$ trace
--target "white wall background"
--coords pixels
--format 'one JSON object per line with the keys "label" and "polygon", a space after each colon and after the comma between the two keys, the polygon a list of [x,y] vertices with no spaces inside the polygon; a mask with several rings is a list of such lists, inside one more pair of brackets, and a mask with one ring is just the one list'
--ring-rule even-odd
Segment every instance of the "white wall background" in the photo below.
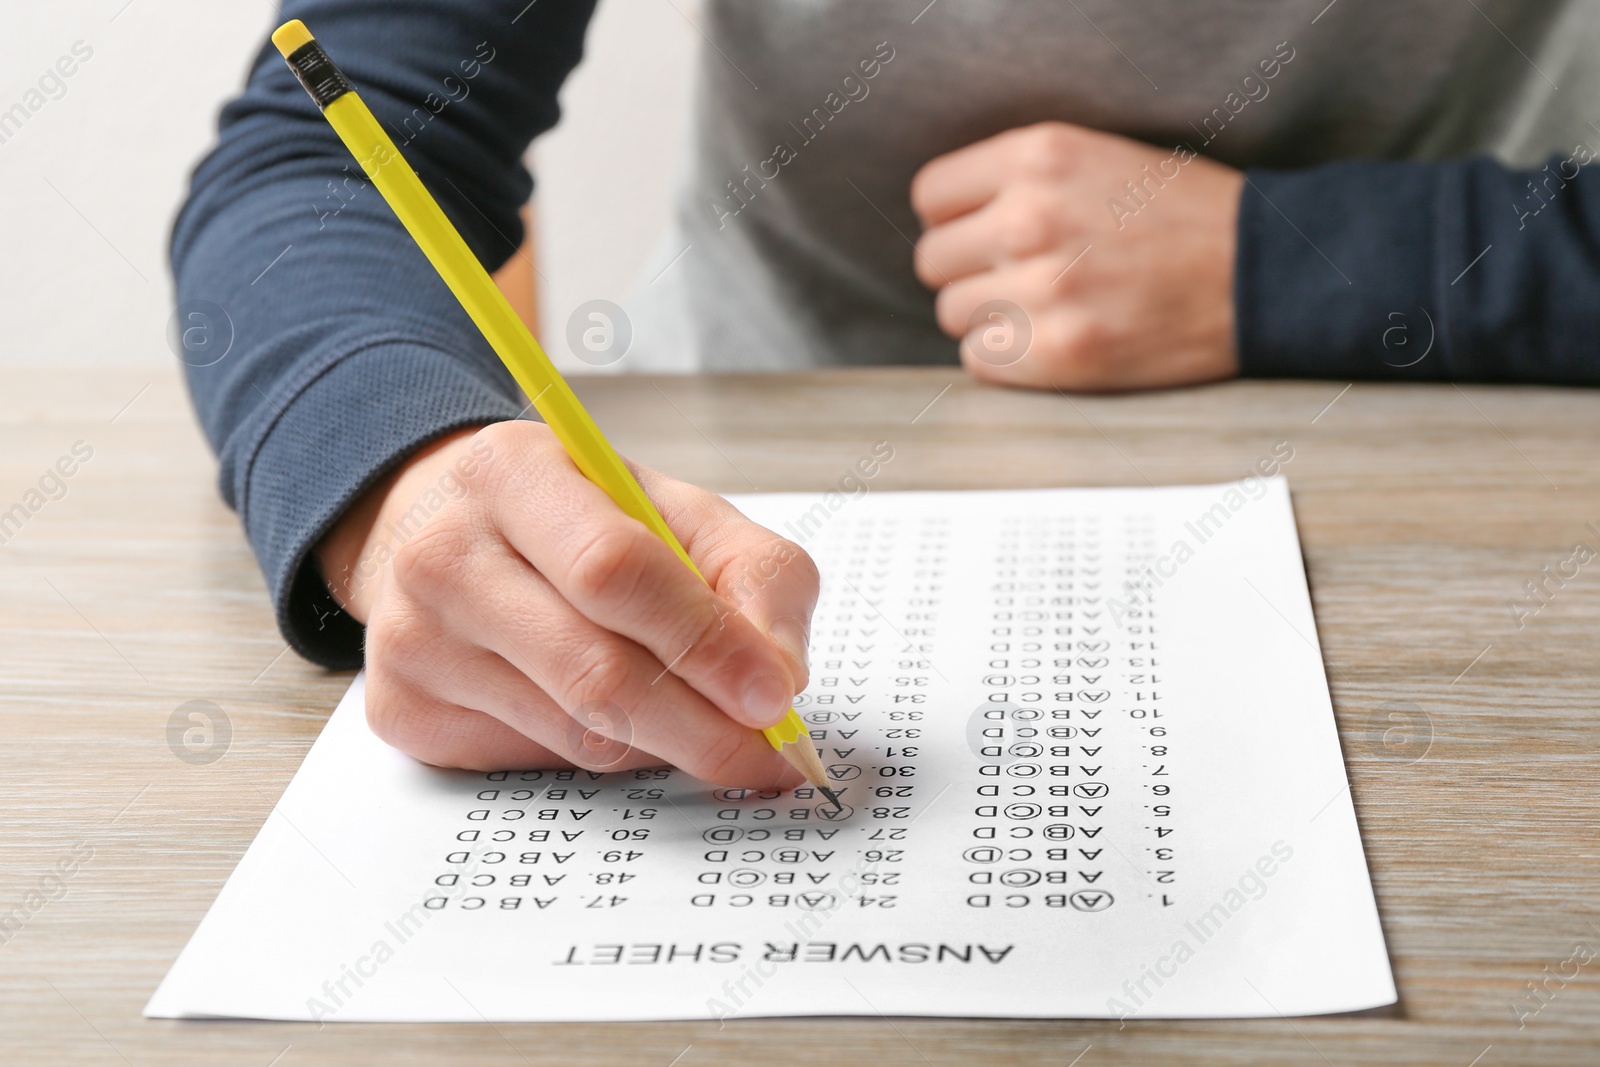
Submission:
{"label": "white wall background", "polygon": [[[165,341],[172,302],[165,243],[190,170],[212,141],[216,111],[239,88],[252,55],[278,19],[271,0],[0,0],[0,113],[17,103],[79,41],[93,53],[0,150],[0,365],[162,364],[174,358]],[[688,111],[689,75],[698,44],[697,0],[604,0],[590,30],[588,55],[563,92],[564,123],[536,145],[544,329],[552,353],[567,366],[588,369],[563,355],[565,321],[575,305],[599,296],[621,303],[665,227],[671,184]]]}
{"label": "white wall background", "polygon": [[533,154],[538,225],[542,342],[564,370],[595,370],[568,352],[567,324],[574,307],[593,299],[605,299],[626,307],[636,278],[647,280],[680,250],[656,246],[667,227],[681,148],[688,130],[693,67],[701,41],[698,28],[700,0],[601,0],[590,28],[585,59],[569,79],[562,95],[563,117],[559,126],[536,142]]}

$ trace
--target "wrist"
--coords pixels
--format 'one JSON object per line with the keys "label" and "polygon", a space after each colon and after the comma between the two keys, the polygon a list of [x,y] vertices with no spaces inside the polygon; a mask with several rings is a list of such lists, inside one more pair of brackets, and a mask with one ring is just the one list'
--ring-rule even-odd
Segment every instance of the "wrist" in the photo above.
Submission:
{"label": "wrist", "polygon": [[[462,491],[460,479],[451,482],[452,468],[461,466],[467,443],[481,427],[473,426],[452,431],[421,446],[392,471],[357,497],[318,543],[314,550],[328,589],[341,606],[358,621],[367,622],[371,606],[387,578],[393,553],[430,518],[434,509],[427,506],[430,492],[437,489],[445,499]],[[418,504],[427,515],[419,515]],[[465,476],[471,471],[456,471]],[[456,487],[452,492],[446,482]]]}

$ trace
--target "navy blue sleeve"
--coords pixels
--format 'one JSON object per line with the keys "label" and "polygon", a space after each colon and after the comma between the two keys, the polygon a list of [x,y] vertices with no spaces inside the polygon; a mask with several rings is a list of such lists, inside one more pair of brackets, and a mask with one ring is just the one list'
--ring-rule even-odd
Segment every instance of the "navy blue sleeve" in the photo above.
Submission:
{"label": "navy blue sleeve", "polygon": [[1572,156],[1553,158],[1542,170],[1517,172],[1484,158],[1434,163],[1344,162],[1297,171],[1249,171],[1240,209],[1235,287],[1237,341],[1242,373],[1248,376],[1600,385],[1600,169],[1584,166],[1595,154],[1581,145]]}
{"label": "navy blue sleeve", "polygon": [[[421,444],[452,429],[516,417],[526,404],[511,378],[269,43],[258,55],[246,87],[221,113],[218,144],[197,168],[171,238],[179,333],[191,396],[206,435],[219,457],[221,493],[239,513],[274,600],[279,627],[295,651],[325,666],[346,668],[362,662],[362,628],[332,601],[310,549],[357,495]],[[485,266],[493,270],[509,258],[523,239],[518,212],[533,188],[521,159],[529,141],[558,121],[557,89],[578,60],[594,0],[285,0],[281,18],[302,18],[379,118]]]}

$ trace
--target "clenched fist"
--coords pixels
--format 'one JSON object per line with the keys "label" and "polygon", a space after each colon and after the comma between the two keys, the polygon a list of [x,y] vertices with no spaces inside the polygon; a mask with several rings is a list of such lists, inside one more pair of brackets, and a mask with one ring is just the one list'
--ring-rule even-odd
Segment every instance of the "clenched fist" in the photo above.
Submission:
{"label": "clenched fist", "polygon": [[1080,390],[1111,390],[1186,384],[1236,375],[1232,285],[1242,173],[1182,149],[1166,150],[1072,125],[1052,122],[1015,129],[932,160],[914,177],[910,201],[926,229],[916,247],[915,266],[919,279],[937,291],[936,312],[940,328],[959,341],[963,364],[978,377],[1010,384]]}

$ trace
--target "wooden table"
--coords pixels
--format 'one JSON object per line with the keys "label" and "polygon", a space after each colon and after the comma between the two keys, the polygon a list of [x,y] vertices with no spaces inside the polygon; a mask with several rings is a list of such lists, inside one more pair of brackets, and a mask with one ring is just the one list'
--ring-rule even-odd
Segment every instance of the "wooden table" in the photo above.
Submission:
{"label": "wooden table", "polygon": [[[824,488],[877,438],[896,447],[875,488],[1160,484],[1234,478],[1283,439],[1339,726],[1403,1004],[1390,1016],[1173,1023],[849,1019],[612,1025],[334,1025],[145,1021],[138,1012],[250,842],[348,682],[285,654],[248,546],[214,490],[215,470],[174,372],[9,370],[0,375],[0,512],[8,508],[80,439],[94,454],[0,549],[0,702],[6,747],[0,791],[0,917],[30,899],[39,904],[0,948],[0,1061],[9,1064],[615,1064],[1078,1063],[1576,1064],[1600,1059],[1600,961],[1566,963],[1599,952],[1600,559],[1581,569],[1520,627],[1509,605],[1582,542],[1599,550],[1600,397],[1588,391],[1249,382],[1144,396],[1073,399],[980,387],[953,370],[841,372],[782,378],[586,379],[579,388],[627,454],[723,491]],[[172,711],[196,698],[222,707],[233,731],[224,757],[203,766],[177,759],[166,738]],[[75,847],[91,854],[61,886],[45,875]]]}

